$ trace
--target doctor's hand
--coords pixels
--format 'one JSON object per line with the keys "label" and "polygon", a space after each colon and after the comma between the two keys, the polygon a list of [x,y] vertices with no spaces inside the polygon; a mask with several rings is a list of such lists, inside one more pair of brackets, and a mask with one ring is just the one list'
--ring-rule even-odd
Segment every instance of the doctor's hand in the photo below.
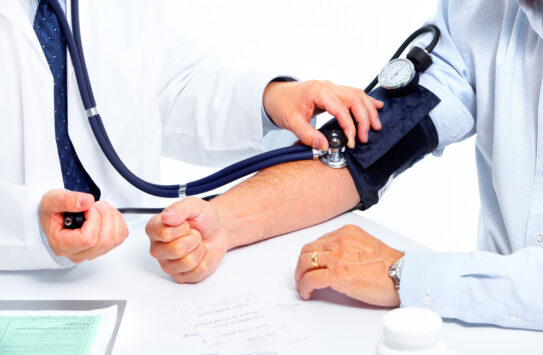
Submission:
{"label": "doctor's hand", "polygon": [[221,212],[212,203],[193,197],[189,197],[171,205],[160,214],[153,217],[146,226],[146,232],[150,239],[150,254],[157,259],[163,270],[171,276],[177,283],[196,283],[210,275],[217,267],[229,248],[226,239],[226,233]]}
{"label": "doctor's hand", "polygon": [[[389,247],[360,228],[353,225],[347,225],[324,236],[304,246],[299,258],[295,274],[295,279],[299,293],[304,300],[311,298],[312,292],[316,289],[330,287],[336,291],[369,304],[389,307],[398,306],[400,301],[394,282],[388,275],[390,267],[405,254],[404,253]],[[317,261],[318,267],[314,266],[313,261]]]}
{"label": "doctor's hand", "polygon": [[[265,89],[263,101],[265,111],[277,126],[290,130],[300,139],[303,144],[323,150],[328,150],[328,142],[324,135],[309,124],[312,117],[326,111],[336,117],[348,140],[347,144],[350,148],[354,148],[356,134],[362,143],[368,142],[368,135],[370,128],[374,130],[380,130],[381,126],[377,110],[383,107],[384,103],[365,94],[363,90],[334,84],[328,81],[309,81],[305,82],[271,82]],[[355,121],[358,126],[358,134],[355,126]]]}
{"label": "doctor's hand", "polygon": [[[46,193],[42,198],[39,210],[40,223],[43,231],[48,240],[51,250],[57,255],[66,257],[75,263],[79,263],[85,260],[90,260],[106,253],[122,243],[128,235],[128,229],[124,219],[119,211],[103,201],[95,202],[93,196],[85,193],[62,190],[53,190]],[[80,229],[71,230],[64,227],[64,212],[85,212],[85,221]]]}

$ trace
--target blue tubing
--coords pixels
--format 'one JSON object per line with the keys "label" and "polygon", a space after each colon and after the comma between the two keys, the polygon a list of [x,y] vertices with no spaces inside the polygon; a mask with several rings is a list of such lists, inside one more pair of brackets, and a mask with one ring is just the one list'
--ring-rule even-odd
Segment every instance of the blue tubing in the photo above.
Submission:
{"label": "blue tubing", "polygon": [[88,109],[93,107],[87,88],[83,73],[84,73],[80,59],[81,58],[69,25],[65,16],[63,10],[57,0],[47,0],[52,7],[57,16],[63,32],[64,32],[73,66],[81,96],[85,109]]}
{"label": "blue tubing", "polygon": [[79,11],[79,0],[72,0],[71,4],[72,6],[71,13],[73,34],[75,45],[78,50],[80,60],[82,72],[89,98],[90,107],[95,107],[96,104],[90,80],[88,72],[82,44],[80,28]]}
{"label": "blue tubing", "polygon": [[[224,185],[237,179],[265,168],[278,164],[291,161],[313,159],[313,153],[311,148],[304,146],[292,146],[264,153],[247,159],[225,168],[209,176],[187,184],[186,195],[193,195],[208,191]],[[82,45],[79,18],[79,7],[78,0],[72,0],[72,16],[73,34],[58,0],[47,0],[52,7],[59,20],[67,42],[83,104],[86,110],[96,106],[94,97],[85,61]],[[117,154],[108,136],[100,116],[96,115],[89,118],[89,122],[95,137],[105,156],[120,175],[131,184],[137,188],[149,194],[160,197],[173,198],[179,197],[180,185],[161,185],[150,183],[138,177],[129,170]]]}
{"label": "blue tubing", "polygon": [[203,185],[199,185],[195,186],[191,183],[187,184],[186,195],[189,196],[207,192],[227,184],[240,178],[250,174],[272,166],[287,162],[303,160],[313,160],[313,153],[312,148],[305,146],[301,146],[305,148],[304,151],[281,155],[270,158],[266,160],[262,160],[254,164],[237,171],[231,173],[213,181]]}
{"label": "blue tubing", "polygon": [[295,146],[291,146],[270,151],[251,157],[229,166],[213,174],[198,180],[188,183],[187,186],[194,187],[207,184],[224,177],[239,170],[244,169],[249,166],[259,163],[259,162],[273,158],[277,156],[307,151],[308,147],[303,145],[299,145]]}
{"label": "blue tubing", "polygon": [[179,185],[175,185],[163,186],[151,184],[134,175],[124,164],[111,146],[109,139],[102,133],[103,127],[102,122],[99,116],[96,116],[90,120],[91,127],[98,143],[103,151],[107,158],[121,176],[134,186],[142,191],[155,196],[167,198],[175,198],[179,197]]}

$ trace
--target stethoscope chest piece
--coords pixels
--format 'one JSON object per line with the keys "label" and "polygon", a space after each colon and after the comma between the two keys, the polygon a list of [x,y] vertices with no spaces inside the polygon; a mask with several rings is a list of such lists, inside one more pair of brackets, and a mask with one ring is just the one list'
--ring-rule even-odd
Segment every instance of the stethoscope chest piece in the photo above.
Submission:
{"label": "stethoscope chest piece", "polygon": [[347,139],[342,131],[332,130],[327,133],[327,137],[329,144],[329,148],[327,152],[320,157],[320,161],[329,167],[334,168],[342,168],[347,165],[347,161],[345,157],[345,147]]}

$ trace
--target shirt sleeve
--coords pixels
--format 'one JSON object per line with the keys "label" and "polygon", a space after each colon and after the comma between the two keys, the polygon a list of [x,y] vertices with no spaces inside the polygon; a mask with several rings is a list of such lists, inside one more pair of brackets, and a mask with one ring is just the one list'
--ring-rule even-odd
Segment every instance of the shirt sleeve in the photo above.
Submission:
{"label": "shirt sleeve", "polygon": [[[459,49],[452,33],[454,29],[449,21],[449,11],[448,0],[439,1],[438,8],[434,16],[427,23],[435,25],[440,29],[440,38],[436,46],[431,54],[432,64],[425,72],[421,74],[419,84],[434,93],[442,101],[429,113],[438,133],[439,141],[435,154],[439,155],[447,145],[461,141],[475,134],[476,100],[472,72],[468,65],[469,61],[465,60],[465,50]],[[424,47],[432,40],[429,34],[420,38],[416,45]]]}
{"label": "shirt sleeve", "polygon": [[0,270],[22,270],[55,269],[65,268],[73,265],[71,262],[67,263],[62,259],[53,258],[53,254],[48,250],[48,246],[43,238],[37,213],[43,193],[41,189],[5,182],[0,182],[0,195],[2,199],[0,205],[2,212],[0,216]]}
{"label": "shirt sleeve", "polygon": [[507,256],[481,251],[468,253],[410,252],[405,253],[399,292],[402,307],[424,307],[434,310],[443,317],[459,319],[469,323],[492,324],[512,328],[543,330],[543,285],[537,281],[543,273],[543,249],[535,248],[527,248]]}
{"label": "shirt sleeve", "polygon": [[[473,323],[484,323],[510,327],[543,330],[543,287],[538,281],[543,273],[543,250],[528,248],[506,256],[479,251],[468,254],[458,253],[406,253],[401,277],[400,292],[401,306],[429,307],[445,318],[454,318]],[[420,85],[425,87],[439,97],[442,101],[429,113],[438,134],[439,143],[436,151],[438,155],[449,144],[460,141],[475,133],[476,101],[474,86],[473,70],[469,65],[469,53],[465,43],[455,43],[454,35],[459,19],[449,14],[451,7],[448,0],[441,0],[435,15],[429,22],[439,27],[442,36],[432,54],[433,64],[420,78]],[[429,41],[429,37],[421,38],[420,45],[426,45]]]}

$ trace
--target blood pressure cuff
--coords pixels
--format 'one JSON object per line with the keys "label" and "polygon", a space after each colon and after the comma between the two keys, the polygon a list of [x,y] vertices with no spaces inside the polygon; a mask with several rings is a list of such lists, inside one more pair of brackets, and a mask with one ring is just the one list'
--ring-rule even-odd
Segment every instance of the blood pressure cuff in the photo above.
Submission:
{"label": "blood pressure cuff", "polygon": [[[369,95],[384,102],[384,107],[379,112],[379,116],[382,126],[382,130],[369,132],[368,143],[357,141],[354,149],[346,148],[347,166],[351,174],[360,197],[360,205],[356,207],[365,210],[377,203],[388,182],[410,167],[417,161],[434,150],[438,144],[438,136],[435,127],[428,114],[440,101],[438,97],[424,87],[418,86],[414,91],[405,96],[399,97],[390,97],[384,88],[376,88]],[[342,130],[336,120],[332,119],[320,129],[325,134],[331,130]]]}

